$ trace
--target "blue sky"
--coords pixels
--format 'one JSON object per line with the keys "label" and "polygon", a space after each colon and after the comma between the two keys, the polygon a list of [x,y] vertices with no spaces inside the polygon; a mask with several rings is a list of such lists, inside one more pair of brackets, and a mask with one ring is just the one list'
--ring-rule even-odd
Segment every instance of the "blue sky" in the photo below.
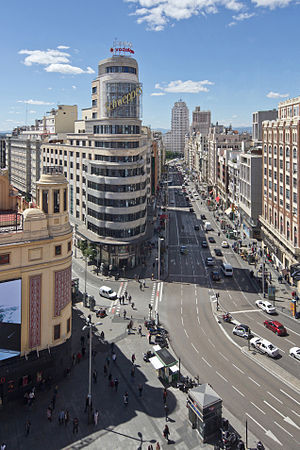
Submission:
{"label": "blue sky", "polygon": [[115,38],[132,43],[140,71],[140,80],[143,84],[143,123],[154,128],[170,128],[171,107],[180,97],[186,102],[191,112],[195,106],[211,110],[213,122],[243,126],[250,125],[252,111],[276,108],[279,101],[300,95],[299,36],[300,2],[291,0],[92,0],[84,3],[68,0],[53,0],[46,5],[38,0],[11,0],[1,3],[1,22],[0,41],[2,61],[0,73],[0,130],[11,130],[15,125],[29,124],[58,104],[77,104],[79,109],[90,106],[90,93],[91,81],[96,77],[98,61],[110,56],[110,48]]}

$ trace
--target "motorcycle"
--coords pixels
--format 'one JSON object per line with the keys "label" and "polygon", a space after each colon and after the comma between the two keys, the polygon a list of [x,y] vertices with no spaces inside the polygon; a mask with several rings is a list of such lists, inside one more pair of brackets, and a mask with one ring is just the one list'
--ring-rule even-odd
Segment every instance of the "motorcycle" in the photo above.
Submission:
{"label": "motorcycle", "polygon": [[227,314],[223,314],[222,318],[224,322],[231,322],[232,318],[233,317],[229,314],[231,313],[225,313]]}
{"label": "motorcycle", "polygon": [[107,316],[107,312],[106,309],[102,308],[100,308],[96,313],[96,317],[101,318],[103,318]]}
{"label": "motorcycle", "polygon": [[257,444],[257,450],[265,450],[265,448],[261,441],[260,440]]}
{"label": "motorcycle", "polygon": [[222,433],[222,438],[223,448],[227,450],[231,449],[233,447],[237,444],[238,438],[235,432],[226,431]]}
{"label": "motorcycle", "polygon": [[149,359],[154,355],[149,349],[147,352],[143,354],[143,359],[145,362],[149,362]]}

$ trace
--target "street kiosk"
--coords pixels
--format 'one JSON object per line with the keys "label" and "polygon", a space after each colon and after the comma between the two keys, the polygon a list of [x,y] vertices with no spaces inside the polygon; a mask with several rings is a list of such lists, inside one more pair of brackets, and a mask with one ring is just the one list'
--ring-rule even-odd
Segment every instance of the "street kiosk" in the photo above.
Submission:
{"label": "street kiosk", "polygon": [[215,391],[211,388],[209,384],[202,384],[189,390],[187,403],[189,419],[192,425],[192,427],[198,431],[204,443],[218,438],[221,426],[222,414],[222,400]]}
{"label": "street kiosk", "polygon": [[165,348],[161,348],[158,344],[153,347],[155,357],[148,359],[156,370],[158,375],[158,377],[162,379],[164,383],[170,384],[178,380],[179,372],[178,362],[170,352]]}

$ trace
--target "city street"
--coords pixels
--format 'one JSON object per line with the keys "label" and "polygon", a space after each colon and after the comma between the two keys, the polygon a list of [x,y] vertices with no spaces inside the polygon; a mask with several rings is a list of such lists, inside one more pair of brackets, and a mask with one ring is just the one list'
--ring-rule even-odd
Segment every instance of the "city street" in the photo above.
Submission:
{"label": "city street", "polygon": [[[262,296],[257,293],[256,286],[249,275],[250,266],[239,258],[231,249],[222,248],[223,258],[215,257],[214,248],[221,248],[221,243],[225,238],[224,234],[218,235],[219,227],[214,217],[201,200],[193,201],[194,213],[190,211],[183,196],[179,195],[181,184],[177,174],[169,172],[169,178],[173,178],[173,185],[169,187],[169,277],[164,286],[164,296],[160,308],[160,316],[167,328],[171,330],[171,343],[175,353],[193,376],[199,375],[200,382],[209,380],[216,391],[223,399],[224,404],[234,416],[248,422],[248,426],[269,448],[298,448],[300,444],[299,408],[300,402],[300,363],[289,356],[289,348],[299,344],[300,335],[298,322],[291,318],[286,302],[279,297],[275,303],[280,314],[274,318],[285,324],[289,336],[277,336],[263,326],[263,321],[271,317],[255,307],[255,301]],[[216,319],[222,315],[221,311],[230,311],[235,321],[248,324],[253,334],[266,338],[280,349],[280,358],[271,361],[264,355],[260,355],[248,350],[247,341],[232,334],[233,324],[220,324]],[[210,256],[215,258],[215,268],[219,268],[223,259],[233,266],[233,277],[221,277],[221,281],[212,281],[210,276],[211,268],[206,266],[205,259]],[[204,213],[212,225],[213,231],[205,233],[199,216]],[[212,235],[216,242],[203,249],[201,243]],[[220,294],[219,300],[220,310],[216,311],[215,292]],[[182,245],[186,246],[186,253],[182,254],[179,249]],[[190,182],[187,191],[193,189],[194,185]],[[199,231],[194,229],[195,225],[199,225]]]}

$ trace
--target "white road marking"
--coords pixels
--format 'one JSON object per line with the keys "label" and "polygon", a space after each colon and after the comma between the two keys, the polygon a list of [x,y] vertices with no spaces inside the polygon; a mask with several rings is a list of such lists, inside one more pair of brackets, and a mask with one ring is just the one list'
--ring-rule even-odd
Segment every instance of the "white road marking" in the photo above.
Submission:
{"label": "white road marking", "polygon": [[233,366],[239,371],[243,374],[245,374],[243,371],[234,364],[232,363]]}
{"label": "white road marking", "polygon": [[294,436],[290,433],[284,428],[275,421],[274,420],[274,424],[275,424],[289,435],[292,437]]}
{"label": "white road marking", "polygon": [[217,371],[216,370],[216,374],[217,374],[226,382],[228,382],[228,380],[222,375]]}
{"label": "white road marking", "polygon": [[286,327],[287,330],[299,336],[300,338],[300,334],[291,329]]}
{"label": "white road marking", "polygon": [[258,422],[251,416],[247,413],[244,414],[246,415],[255,423],[262,428],[265,433],[268,431]]}
{"label": "white road marking", "polygon": [[299,414],[293,410],[291,410],[292,412],[300,418],[300,414]]}
{"label": "white road marking", "polygon": [[160,285],[160,293],[159,302],[163,301],[162,300],[163,285],[163,282],[161,282]]}
{"label": "white road marking", "polygon": [[265,415],[266,413],[262,410],[256,405],[252,402],[250,403],[262,413]]}
{"label": "white road marking", "polygon": [[202,326],[201,325],[201,329],[204,334],[205,334],[205,332]]}
{"label": "white road marking", "polygon": [[187,337],[188,338],[189,338],[188,334],[185,328],[184,327],[184,331]]}
{"label": "white road marking", "polygon": [[267,392],[267,393],[280,403],[282,404],[284,403],[280,400],[278,398],[268,391]]}
{"label": "white road marking", "polygon": [[199,316],[197,316],[197,318],[199,325],[201,324],[200,321]]}
{"label": "white road marking", "polygon": [[233,384],[232,387],[232,388],[238,392],[241,396],[245,397],[243,393],[237,389]]}
{"label": "white road marking", "polygon": [[182,326],[184,326],[183,320],[182,316],[181,318]]}
{"label": "white road marking", "polygon": [[197,296],[195,299],[196,306],[198,301],[197,298]]}
{"label": "white road marking", "polygon": [[209,367],[212,367],[203,356],[202,359]]}
{"label": "white road marking", "polygon": [[291,396],[281,389],[280,390],[280,391],[292,400],[299,405],[300,405],[300,402],[299,402],[296,400]]}
{"label": "white road marking", "polygon": [[294,346],[296,346],[296,344],[292,341],[286,338],[285,340],[287,341]]}
{"label": "white road marking", "polygon": [[199,314],[198,307],[196,307],[197,316]]}
{"label": "white road marking", "polygon": [[215,348],[215,344],[208,338],[208,340],[213,347]]}
{"label": "white road marking", "polygon": [[227,361],[229,361],[229,359],[220,352],[218,353]]}
{"label": "white road marking", "polygon": [[261,387],[261,385],[255,381],[255,380],[248,376],[249,379],[258,386]]}
{"label": "white road marking", "polygon": [[198,349],[195,347],[193,343],[191,344],[194,349],[197,353],[199,353]]}

